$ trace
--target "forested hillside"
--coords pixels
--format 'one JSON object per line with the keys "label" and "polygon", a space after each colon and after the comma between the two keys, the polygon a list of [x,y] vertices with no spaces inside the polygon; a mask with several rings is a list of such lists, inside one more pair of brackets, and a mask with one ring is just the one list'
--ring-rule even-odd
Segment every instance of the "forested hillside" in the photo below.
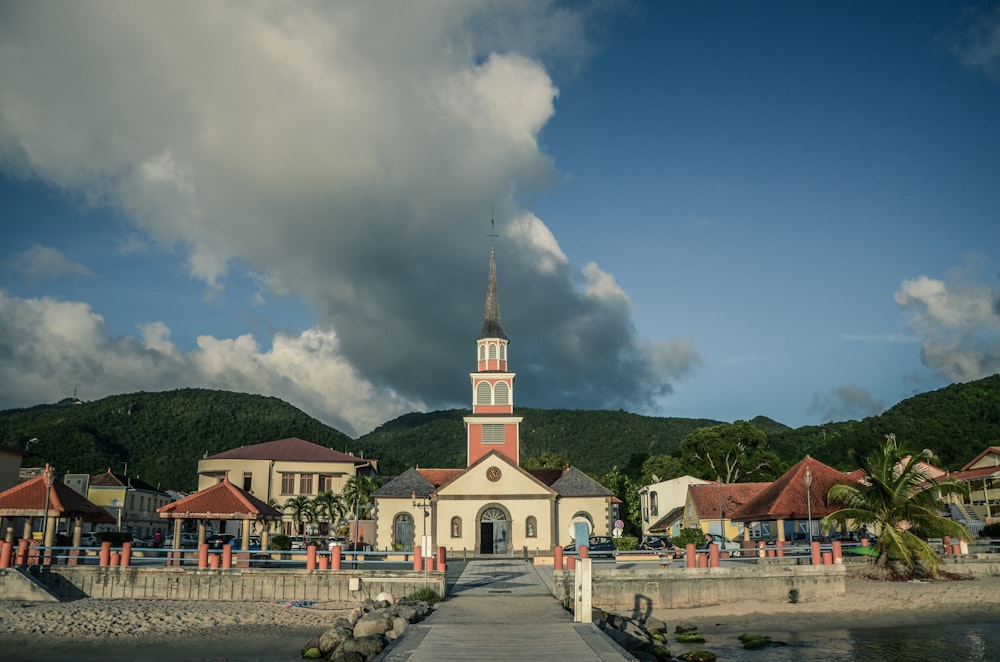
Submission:
{"label": "forested hillside", "polygon": [[120,473],[125,471],[163,489],[193,490],[196,486],[197,462],[201,457],[237,447],[290,437],[299,437],[343,452],[352,442],[348,436],[310,417],[291,405],[277,398],[212,390],[184,389],[166,392],[115,395],[86,404],[69,398],[57,404],[0,412],[0,445],[23,449],[28,439],[38,438],[29,449],[34,456],[24,462],[28,466],[50,462],[61,476],[67,473],[94,473],[110,469]]}
{"label": "forested hillside", "polygon": [[[394,475],[410,467],[462,467],[466,460],[464,409],[408,414],[388,422],[356,441],[276,398],[212,390],[186,389],[168,392],[119,395],[88,403],[68,400],[55,404],[0,412],[0,445],[24,450],[27,440],[34,438],[25,466],[52,462],[61,476],[68,472],[93,473],[110,468],[139,477],[163,488],[190,490],[196,486],[197,459],[231,448],[295,436],[332,448],[379,459],[383,475]],[[915,396],[872,418],[794,429],[760,416],[750,422],[766,434],[766,446],[777,455],[779,472],[808,454],[843,471],[857,468],[850,450],[866,453],[892,432],[909,447],[933,449],[944,468],[957,469],[988,445],[1000,445],[1000,375]],[[521,459],[528,462],[544,456],[566,459],[586,473],[601,477],[617,466],[622,474],[637,480],[648,457],[679,456],[681,443],[693,430],[717,425],[720,421],[642,416],[621,411],[515,409],[523,417]]]}

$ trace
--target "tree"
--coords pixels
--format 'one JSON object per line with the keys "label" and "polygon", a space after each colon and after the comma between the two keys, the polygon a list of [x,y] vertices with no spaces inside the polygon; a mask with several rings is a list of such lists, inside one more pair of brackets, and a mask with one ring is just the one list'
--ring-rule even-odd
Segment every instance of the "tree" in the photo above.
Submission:
{"label": "tree", "polygon": [[684,466],[680,458],[670,455],[656,455],[647,459],[642,466],[641,480],[643,485],[646,485],[668,480],[679,477],[685,474]]}
{"label": "tree", "polygon": [[888,434],[882,447],[868,455],[860,464],[866,476],[858,483],[833,485],[827,495],[828,502],[846,506],[823,519],[824,529],[832,522],[872,527],[878,532],[876,574],[880,578],[902,579],[918,576],[938,577],[939,557],[926,541],[914,532],[920,528],[933,529],[954,537],[969,539],[972,534],[963,524],[937,514],[944,507],[942,499],[951,495],[969,495],[965,483],[948,479],[937,481],[922,468],[921,463],[929,463],[935,458],[931,450],[913,452],[899,445],[894,434]]}
{"label": "tree", "polygon": [[747,421],[736,421],[731,424],[723,424],[695,430],[684,439],[681,445],[682,462],[693,475],[708,480],[720,479],[725,483],[774,480],[778,474],[779,458],[769,447],[765,433]]}
{"label": "tree", "polygon": [[605,474],[598,482],[613,492],[617,498],[623,502],[620,512],[620,517],[626,524],[628,532],[633,533],[641,530],[641,506],[638,492],[639,488],[629,476],[621,472],[618,467],[614,466],[611,471]]}
{"label": "tree", "polygon": [[359,517],[367,512],[371,506],[372,496],[378,490],[379,486],[376,480],[369,476],[355,475],[346,482],[343,492],[343,499],[349,511],[354,513]]}
{"label": "tree", "polygon": [[316,516],[320,522],[321,526],[325,526],[326,531],[321,532],[325,535],[330,533],[331,528],[337,524],[347,511],[343,500],[341,496],[330,491],[319,493],[313,500],[313,504]]}
{"label": "tree", "polygon": [[552,451],[544,451],[539,457],[528,457],[521,462],[521,467],[527,469],[553,468],[562,469],[570,466],[570,461],[566,456]]}
{"label": "tree", "polygon": [[303,530],[304,524],[312,521],[314,516],[314,505],[311,499],[304,495],[298,495],[289,498],[283,506],[283,510],[290,511],[292,519],[295,524],[299,535],[303,535]]}

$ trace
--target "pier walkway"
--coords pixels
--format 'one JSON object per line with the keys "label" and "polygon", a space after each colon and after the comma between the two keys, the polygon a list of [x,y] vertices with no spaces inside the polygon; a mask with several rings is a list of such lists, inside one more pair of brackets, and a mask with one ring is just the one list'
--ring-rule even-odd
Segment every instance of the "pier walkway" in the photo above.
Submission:
{"label": "pier walkway", "polygon": [[405,634],[378,658],[385,662],[442,662],[452,660],[522,661],[527,660],[619,661],[635,659],[592,624],[573,623],[572,615],[554,597],[540,573],[551,572],[548,568],[537,569],[527,561],[510,559],[490,559],[470,561],[448,594],[448,599],[436,605],[435,610],[426,620],[408,628]]}

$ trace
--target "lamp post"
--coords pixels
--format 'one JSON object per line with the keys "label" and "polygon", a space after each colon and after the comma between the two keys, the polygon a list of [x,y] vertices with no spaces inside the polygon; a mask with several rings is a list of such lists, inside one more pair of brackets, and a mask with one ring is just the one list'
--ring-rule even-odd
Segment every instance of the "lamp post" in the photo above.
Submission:
{"label": "lamp post", "polygon": [[813,537],[811,522],[812,518],[811,513],[811,493],[812,473],[810,469],[806,468],[803,477],[807,490],[806,494],[807,498],[807,505],[808,539],[811,545]]}
{"label": "lamp post", "polygon": [[427,540],[426,530],[427,522],[432,506],[432,499],[428,496],[423,496],[418,500],[415,490],[411,495],[412,506],[415,508],[420,508],[423,514],[423,521],[421,545],[425,557],[432,556],[426,544]]}
{"label": "lamp post", "polygon": [[46,486],[45,511],[43,518],[42,537],[42,546],[46,548],[49,546],[48,533],[48,527],[49,511],[51,492],[55,477],[54,472],[50,466],[46,464],[43,475]]}

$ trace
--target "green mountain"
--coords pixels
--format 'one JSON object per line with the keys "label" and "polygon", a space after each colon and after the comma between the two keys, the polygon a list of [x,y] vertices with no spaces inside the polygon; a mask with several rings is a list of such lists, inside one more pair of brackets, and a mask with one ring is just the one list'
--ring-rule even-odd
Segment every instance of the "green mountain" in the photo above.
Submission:
{"label": "green mountain", "polygon": [[55,404],[0,412],[0,445],[22,449],[31,437],[40,440],[29,445],[34,457],[23,462],[28,467],[50,462],[61,476],[69,473],[126,472],[162,489],[193,490],[197,485],[197,462],[201,457],[237,447],[290,437],[298,437],[342,451],[354,443],[348,436],[312,418],[293,406],[277,398],[213,390],[184,389],[166,392],[143,392],[112,396],[88,403],[67,399]]}
{"label": "green mountain", "polygon": [[[86,404],[71,398],[58,403],[0,412],[0,446],[22,449],[31,437],[29,466],[50,462],[60,473],[125,472],[165,489],[194,490],[198,458],[236,447],[295,436],[342,451],[379,459],[382,475],[394,475],[410,467],[464,467],[466,457],[464,418],[470,411],[457,409],[404,415],[355,440],[276,398],[214,390],[187,389],[165,392],[116,395]],[[906,399],[879,416],[794,429],[762,416],[750,421],[767,434],[769,443],[786,467],[808,454],[843,471],[857,468],[851,450],[864,455],[890,433],[914,448],[932,448],[944,468],[957,469],[988,445],[1000,445],[1000,375],[964,384],[957,384]],[[714,420],[641,416],[621,411],[558,410],[517,408],[521,423],[521,461],[548,453],[560,455],[585,472],[601,476],[617,465],[623,473],[638,478],[643,461],[654,455],[678,455],[682,440],[696,428],[720,424]]]}

